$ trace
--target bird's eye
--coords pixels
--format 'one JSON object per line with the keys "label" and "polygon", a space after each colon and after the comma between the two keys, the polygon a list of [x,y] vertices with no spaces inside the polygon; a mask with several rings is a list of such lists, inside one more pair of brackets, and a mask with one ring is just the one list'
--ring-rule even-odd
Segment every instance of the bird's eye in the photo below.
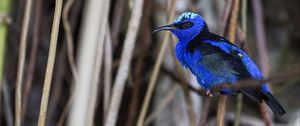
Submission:
{"label": "bird's eye", "polygon": [[182,29],[186,29],[192,27],[193,23],[191,22],[186,22],[182,24]]}

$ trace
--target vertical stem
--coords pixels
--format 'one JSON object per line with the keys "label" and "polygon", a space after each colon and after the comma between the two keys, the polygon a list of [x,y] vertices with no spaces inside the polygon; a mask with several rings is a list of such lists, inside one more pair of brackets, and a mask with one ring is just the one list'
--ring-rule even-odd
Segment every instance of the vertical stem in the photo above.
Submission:
{"label": "vertical stem", "polygon": [[26,114],[26,108],[27,110],[29,96],[32,85],[33,78],[34,76],[34,72],[36,64],[36,58],[38,54],[37,52],[38,50],[39,41],[40,37],[40,33],[41,15],[42,5],[43,1],[41,0],[36,0],[35,9],[36,9],[34,12],[33,23],[35,24],[33,27],[33,32],[32,37],[33,37],[31,50],[30,53],[30,57],[29,61],[27,78],[26,78],[24,91],[23,95],[24,101],[23,99],[22,114],[21,120],[24,122],[24,117]]}
{"label": "vertical stem", "polygon": [[[163,57],[165,53],[165,51],[167,47],[170,36],[168,33],[166,33],[163,39],[162,45],[157,59],[155,63],[154,69],[151,76],[150,82],[149,82],[145,98],[143,102],[142,108],[137,122],[137,126],[142,126],[144,122],[145,116],[149,106],[150,100],[152,96],[152,95],[155,85],[158,75],[160,67],[161,66]],[[170,16],[167,22],[170,23],[171,21],[175,16],[175,8],[176,2],[174,1],[168,1],[172,3],[171,6],[170,13],[169,11]]]}
{"label": "vertical stem", "polygon": [[107,119],[105,123],[105,126],[115,126],[116,124],[117,117],[119,110],[125,85],[126,80],[128,76],[129,67],[131,62],[132,55],[135,44],[137,33],[139,28],[142,15],[143,5],[144,7],[144,1],[142,0],[135,0],[133,8],[131,17],[129,22],[129,26],[127,30],[126,37],[124,42],[124,46],[122,52],[121,60],[114,84],[112,97],[108,111]]}
{"label": "vertical stem", "polygon": [[207,119],[209,111],[209,109],[211,102],[211,98],[209,97],[205,97],[204,105],[203,110],[201,114],[201,116],[198,126],[205,126]]}
{"label": "vertical stem", "polygon": [[237,97],[236,110],[235,117],[234,126],[239,126],[240,124],[240,120],[242,108],[243,101],[242,103],[243,99],[243,94],[238,94]]}
{"label": "vertical stem", "polygon": [[[267,50],[266,43],[266,38],[264,22],[263,17],[263,12],[262,1],[258,0],[252,0],[252,5],[253,9],[252,9],[254,14],[255,20],[254,19],[255,27],[256,39],[258,51],[259,55],[260,63],[264,77],[268,77],[269,76],[270,66],[270,62]],[[271,117],[270,116],[268,112],[267,107],[264,103],[260,104],[260,107],[262,115],[263,118],[266,126],[268,126],[272,125]]]}
{"label": "vertical stem", "polygon": [[138,102],[141,95],[140,94],[141,87],[142,81],[143,69],[145,64],[145,60],[144,59],[147,55],[151,38],[151,26],[150,19],[152,7],[152,1],[150,0],[146,0],[145,3],[145,5],[144,12],[142,21],[144,24],[141,29],[143,31],[141,36],[140,39],[141,42],[138,48],[144,52],[145,53],[140,53],[137,59],[134,74],[135,80],[134,78],[133,85],[133,90],[131,94],[128,118],[127,121],[127,126],[131,126],[135,125],[135,122],[138,109]]}
{"label": "vertical stem", "polygon": [[228,35],[228,40],[232,42],[233,44],[235,40],[235,38],[237,28],[237,26],[239,7],[240,0],[234,0],[233,8],[232,11],[230,20],[229,24]]}
{"label": "vertical stem", "polygon": [[54,16],[52,28],[50,41],[50,45],[48,58],[46,71],[45,76],[44,85],[41,103],[40,111],[39,115],[38,126],[44,126],[46,117],[48,103],[51,85],[52,76],[55,59],[56,50],[58,34],[61,16],[61,13],[63,0],[56,0],[56,4],[54,14]]}
{"label": "vertical stem", "polygon": [[[236,111],[235,116],[236,114],[235,118],[236,117],[234,122],[234,126],[239,126],[240,124],[240,119],[242,110],[243,98],[243,94],[238,94],[237,96]],[[246,30],[247,26],[247,4],[248,0],[243,0],[242,3],[241,12],[242,28],[244,32],[245,38],[246,40],[247,32],[246,34],[247,28]],[[246,43],[242,44],[245,45],[245,44]]]}
{"label": "vertical stem", "polygon": [[217,121],[217,126],[224,126],[224,120],[226,109],[227,96],[223,95],[220,95],[219,100],[218,106]]}
{"label": "vertical stem", "polygon": [[[230,40],[233,44],[235,40],[235,36],[237,27],[237,20],[239,9],[239,2],[241,1],[237,0],[234,0],[233,7],[231,14],[230,22],[229,23],[228,36],[229,42]],[[224,124],[224,119],[226,106],[227,96],[223,95],[221,95],[219,101],[218,106],[217,123],[218,126],[223,126]]]}
{"label": "vertical stem", "polygon": [[31,13],[32,0],[27,0],[26,2],[25,9],[25,13],[23,19],[21,35],[20,45],[19,52],[18,66],[17,79],[16,87],[15,106],[15,114],[16,118],[15,122],[15,126],[20,126],[21,124],[21,118],[22,114],[21,109],[21,96],[23,77],[25,60],[26,52],[27,37],[28,33],[29,22],[31,14],[30,11]]}
{"label": "vertical stem", "polygon": [[97,57],[97,52],[102,50],[97,50],[99,46],[104,46],[97,43],[105,41],[104,40],[105,33],[106,27],[110,0],[89,0],[85,1],[84,8],[82,25],[80,31],[81,31],[79,43],[80,43],[79,47],[79,51],[77,60],[78,66],[78,80],[75,87],[74,94],[70,99],[74,96],[74,103],[71,109],[70,117],[68,121],[68,125],[72,126],[77,125],[92,125],[94,117],[92,112],[95,106],[96,97],[97,91],[97,87],[98,83],[95,83],[98,70],[95,69],[96,61],[96,57],[99,61],[99,57]]}
{"label": "vertical stem", "polygon": [[62,14],[62,19],[63,27],[65,31],[66,38],[67,44],[67,56],[69,64],[75,83],[78,81],[78,75],[75,63],[75,60],[73,55],[74,53],[74,46],[73,44],[74,42],[72,34],[72,31],[68,15],[69,15],[69,12],[74,2],[74,0],[68,0],[65,5]]}

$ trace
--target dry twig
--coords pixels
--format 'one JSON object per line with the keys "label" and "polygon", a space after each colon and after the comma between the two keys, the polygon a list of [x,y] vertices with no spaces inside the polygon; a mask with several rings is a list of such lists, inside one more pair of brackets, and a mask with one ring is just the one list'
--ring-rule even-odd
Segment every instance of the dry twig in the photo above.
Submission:
{"label": "dry twig", "polygon": [[25,13],[23,18],[21,35],[19,51],[18,67],[17,76],[16,87],[15,106],[15,118],[16,116],[15,122],[15,126],[20,126],[21,124],[22,113],[21,106],[21,97],[23,78],[24,69],[26,52],[27,39],[29,23],[31,13],[32,4],[32,0],[27,0],[26,2],[25,9]]}
{"label": "dry twig", "polygon": [[[234,0],[233,7],[231,14],[230,23],[229,21],[228,37],[229,41],[233,42],[235,41],[235,37],[237,25],[237,20],[239,9],[239,0]],[[218,106],[217,123],[218,126],[223,126],[224,124],[224,119],[226,106],[227,96],[223,95],[222,94],[219,100]]]}
{"label": "dry twig", "polygon": [[149,52],[149,45],[151,42],[150,17],[151,16],[152,2],[151,0],[146,0],[145,3],[146,6],[144,7],[143,18],[142,20],[143,24],[141,27],[142,31],[143,31],[141,36],[140,39],[138,39],[140,42],[140,44],[138,48],[136,48],[145,53],[139,53],[138,58],[137,56],[136,67],[134,73],[133,90],[131,96],[129,110],[129,114],[126,126],[131,126],[135,125],[135,122],[138,109],[137,110],[138,106],[139,97],[141,96],[140,93],[142,81],[143,69],[145,64],[144,59],[147,55]]}
{"label": "dry twig", "polygon": [[70,24],[68,16],[70,10],[74,2],[74,0],[68,0],[65,5],[63,10],[62,17],[62,21],[65,32],[67,44],[67,53],[68,61],[70,66],[71,72],[73,76],[75,83],[78,81],[78,76],[75,63],[74,55],[74,46],[73,44],[74,42],[72,34],[72,30]]}
{"label": "dry twig", "polygon": [[211,102],[211,98],[209,97],[205,97],[204,105],[203,110],[201,114],[201,116],[198,126],[205,126],[205,124],[206,124],[209,111],[209,109]]}
{"label": "dry twig", "polygon": [[32,86],[32,81],[34,76],[34,72],[36,63],[36,58],[38,53],[37,52],[39,43],[40,35],[41,14],[43,0],[37,0],[36,3],[36,9],[34,12],[34,17],[33,21],[35,25],[34,29],[33,27],[33,31],[32,38],[33,36],[32,46],[30,54],[30,58],[29,61],[27,78],[26,78],[24,91],[23,96],[24,100],[23,98],[22,115],[21,120],[23,121],[24,117],[26,114],[27,105],[31,88]]}
{"label": "dry twig", "polygon": [[[169,33],[166,33],[163,39],[162,45],[157,59],[155,63],[154,69],[151,76],[150,81],[148,85],[148,86],[145,98],[143,102],[142,108],[137,122],[137,126],[142,126],[143,124],[146,113],[147,112],[150,101],[155,85],[158,75],[160,67],[161,66],[163,57],[165,53],[165,51],[167,47],[169,39],[170,38]],[[172,2],[170,12],[170,17],[169,17],[167,22],[170,23],[171,23],[172,19],[176,18],[175,17],[175,8],[176,2],[172,1],[168,1],[171,2]]]}
{"label": "dry twig", "polygon": [[[270,68],[270,62],[267,50],[266,43],[266,37],[264,24],[263,17],[263,11],[262,4],[260,0],[251,0],[252,4],[254,16],[255,18],[254,17],[255,28],[257,47],[259,55],[260,63],[262,71],[264,75],[264,77],[268,77],[269,76]],[[265,122],[266,126],[271,126],[272,124],[271,118],[268,112],[267,107],[264,103],[260,104],[260,108],[262,113],[262,116]]]}
{"label": "dry twig", "polygon": [[51,34],[50,43],[49,53],[46,71],[45,76],[44,85],[41,103],[40,111],[39,115],[38,124],[40,126],[44,126],[45,124],[47,109],[50,91],[51,85],[52,76],[55,59],[56,50],[58,34],[61,16],[61,13],[63,0],[56,0],[56,4],[55,9],[53,22]]}
{"label": "dry twig", "polygon": [[124,43],[124,46],[122,52],[121,61],[118,72],[117,73],[116,78],[114,83],[113,92],[110,104],[108,111],[107,119],[105,123],[105,126],[112,126],[116,125],[116,122],[118,113],[120,106],[125,85],[126,80],[128,76],[130,63],[131,60],[137,34],[138,28],[139,30],[140,21],[142,16],[143,4],[144,0],[136,0],[133,7],[132,14],[131,18],[129,22],[129,26]]}

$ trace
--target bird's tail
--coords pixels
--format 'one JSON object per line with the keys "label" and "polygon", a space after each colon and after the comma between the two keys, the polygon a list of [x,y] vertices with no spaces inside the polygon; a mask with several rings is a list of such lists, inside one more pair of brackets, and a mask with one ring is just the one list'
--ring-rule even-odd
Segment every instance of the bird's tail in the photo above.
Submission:
{"label": "bird's tail", "polygon": [[284,109],[274,96],[269,92],[268,93],[264,93],[267,97],[269,99],[263,99],[265,103],[269,106],[274,113],[281,115],[285,114],[286,112]]}
{"label": "bird's tail", "polygon": [[268,105],[275,114],[282,115],[286,113],[286,111],[284,109],[276,99],[270,92],[265,93],[265,92],[259,89],[249,88],[244,88],[246,89],[241,89],[241,92],[246,95],[250,98],[256,101],[261,103],[263,101]]}

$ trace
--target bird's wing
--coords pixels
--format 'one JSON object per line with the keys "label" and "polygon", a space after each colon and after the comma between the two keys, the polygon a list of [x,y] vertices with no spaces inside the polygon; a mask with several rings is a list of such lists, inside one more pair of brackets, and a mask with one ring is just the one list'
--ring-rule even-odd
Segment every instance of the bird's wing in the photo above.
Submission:
{"label": "bird's wing", "polygon": [[[231,65],[235,71],[236,71],[240,74],[236,75],[241,79],[249,78],[250,77],[256,79],[263,79],[263,75],[262,74],[256,65],[244,51],[240,49],[230,42],[224,38],[212,33],[211,32],[210,36],[203,38],[198,38],[193,41],[189,44],[190,49],[194,50],[201,49],[205,44],[207,50],[205,51],[208,53],[217,53],[222,54],[226,61],[230,61]],[[255,101],[260,102],[265,101],[266,104],[277,114],[281,115],[285,113],[286,113],[282,106],[279,103],[269,91],[266,85],[262,83],[262,86],[257,88],[244,88],[240,89],[241,92],[249,97]]]}
{"label": "bird's wing", "polygon": [[[244,51],[237,47],[233,44],[228,41],[224,40],[225,41],[217,41],[207,40],[202,42],[210,44],[213,47],[223,51],[223,53],[226,53],[232,61],[232,65],[235,67],[239,67],[235,69],[240,69],[239,71],[244,73],[240,73],[242,74],[247,74],[249,75],[248,78],[251,77],[251,78],[258,79],[263,79],[263,76],[261,72],[256,65],[252,60]],[[262,89],[265,92],[269,92],[268,88],[264,85],[263,84]],[[246,77],[244,76],[240,79],[244,79],[248,77]]]}

